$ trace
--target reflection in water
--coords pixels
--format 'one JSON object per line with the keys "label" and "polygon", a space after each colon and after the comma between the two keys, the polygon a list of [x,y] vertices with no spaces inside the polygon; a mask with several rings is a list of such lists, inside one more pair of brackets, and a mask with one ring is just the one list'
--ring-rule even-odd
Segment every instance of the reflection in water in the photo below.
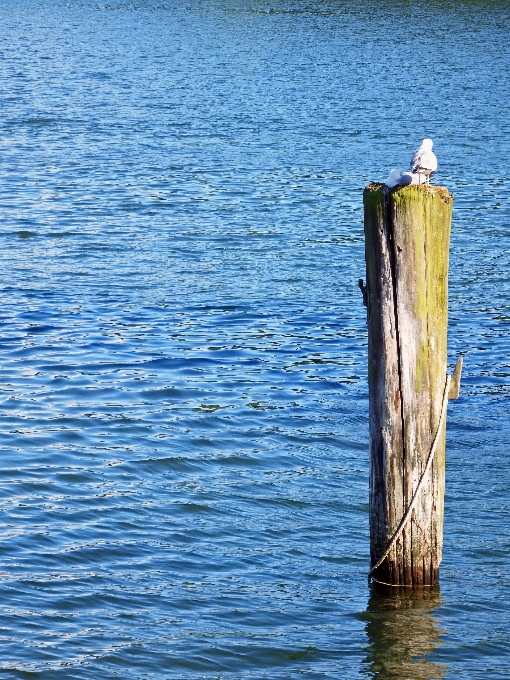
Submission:
{"label": "reflection in water", "polygon": [[432,662],[426,659],[426,655],[431,654],[440,643],[440,634],[445,631],[439,629],[433,615],[434,609],[442,603],[439,589],[415,591],[404,589],[392,589],[374,585],[364,618],[368,637],[367,656],[364,661],[368,667],[368,674],[374,678],[392,678],[396,680],[427,680],[443,678],[448,669],[444,664]]}

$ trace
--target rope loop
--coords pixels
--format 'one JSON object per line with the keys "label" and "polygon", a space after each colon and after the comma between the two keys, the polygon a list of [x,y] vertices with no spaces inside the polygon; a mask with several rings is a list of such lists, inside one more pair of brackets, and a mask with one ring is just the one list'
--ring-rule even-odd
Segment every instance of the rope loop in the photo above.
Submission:
{"label": "rope loop", "polygon": [[448,397],[451,380],[451,376],[447,375],[444,391],[441,414],[438,426],[427,460],[425,468],[413,496],[411,503],[392,536],[384,553],[368,573],[368,579],[379,568],[390,552],[403,531],[416,505],[417,500],[422,487],[433,460],[437,447],[442,427],[446,413],[448,401]]}

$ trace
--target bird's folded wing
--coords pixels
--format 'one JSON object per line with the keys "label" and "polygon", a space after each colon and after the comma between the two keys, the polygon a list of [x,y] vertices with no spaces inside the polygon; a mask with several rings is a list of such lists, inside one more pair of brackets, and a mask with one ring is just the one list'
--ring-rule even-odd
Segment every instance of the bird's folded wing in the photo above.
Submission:
{"label": "bird's folded wing", "polygon": [[411,168],[413,172],[417,167],[419,167],[422,165],[421,160],[424,153],[422,149],[421,150],[421,146],[414,154],[411,160]]}

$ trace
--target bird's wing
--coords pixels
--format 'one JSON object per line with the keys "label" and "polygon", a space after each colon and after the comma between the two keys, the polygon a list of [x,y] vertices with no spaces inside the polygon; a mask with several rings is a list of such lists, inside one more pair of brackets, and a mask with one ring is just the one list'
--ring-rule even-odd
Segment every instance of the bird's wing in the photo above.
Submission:
{"label": "bird's wing", "polygon": [[415,152],[411,160],[411,170],[414,172],[417,168],[421,166],[421,159],[424,153],[424,152],[421,146],[415,151]]}

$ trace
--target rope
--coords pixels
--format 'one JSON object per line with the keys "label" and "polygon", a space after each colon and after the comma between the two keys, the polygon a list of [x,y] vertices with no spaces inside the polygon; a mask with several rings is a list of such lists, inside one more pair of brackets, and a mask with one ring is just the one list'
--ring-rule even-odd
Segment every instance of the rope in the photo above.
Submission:
{"label": "rope", "polygon": [[451,376],[447,376],[444,391],[441,414],[438,426],[428,457],[425,469],[417,486],[412,499],[411,503],[391,538],[385,551],[381,557],[377,562],[370,570],[368,574],[369,578],[378,568],[386,558],[400,536],[408,521],[416,504],[420,492],[428,472],[431,466],[439,440],[440,434],[446,413],[448,401],[448,396],[451,380]]}

